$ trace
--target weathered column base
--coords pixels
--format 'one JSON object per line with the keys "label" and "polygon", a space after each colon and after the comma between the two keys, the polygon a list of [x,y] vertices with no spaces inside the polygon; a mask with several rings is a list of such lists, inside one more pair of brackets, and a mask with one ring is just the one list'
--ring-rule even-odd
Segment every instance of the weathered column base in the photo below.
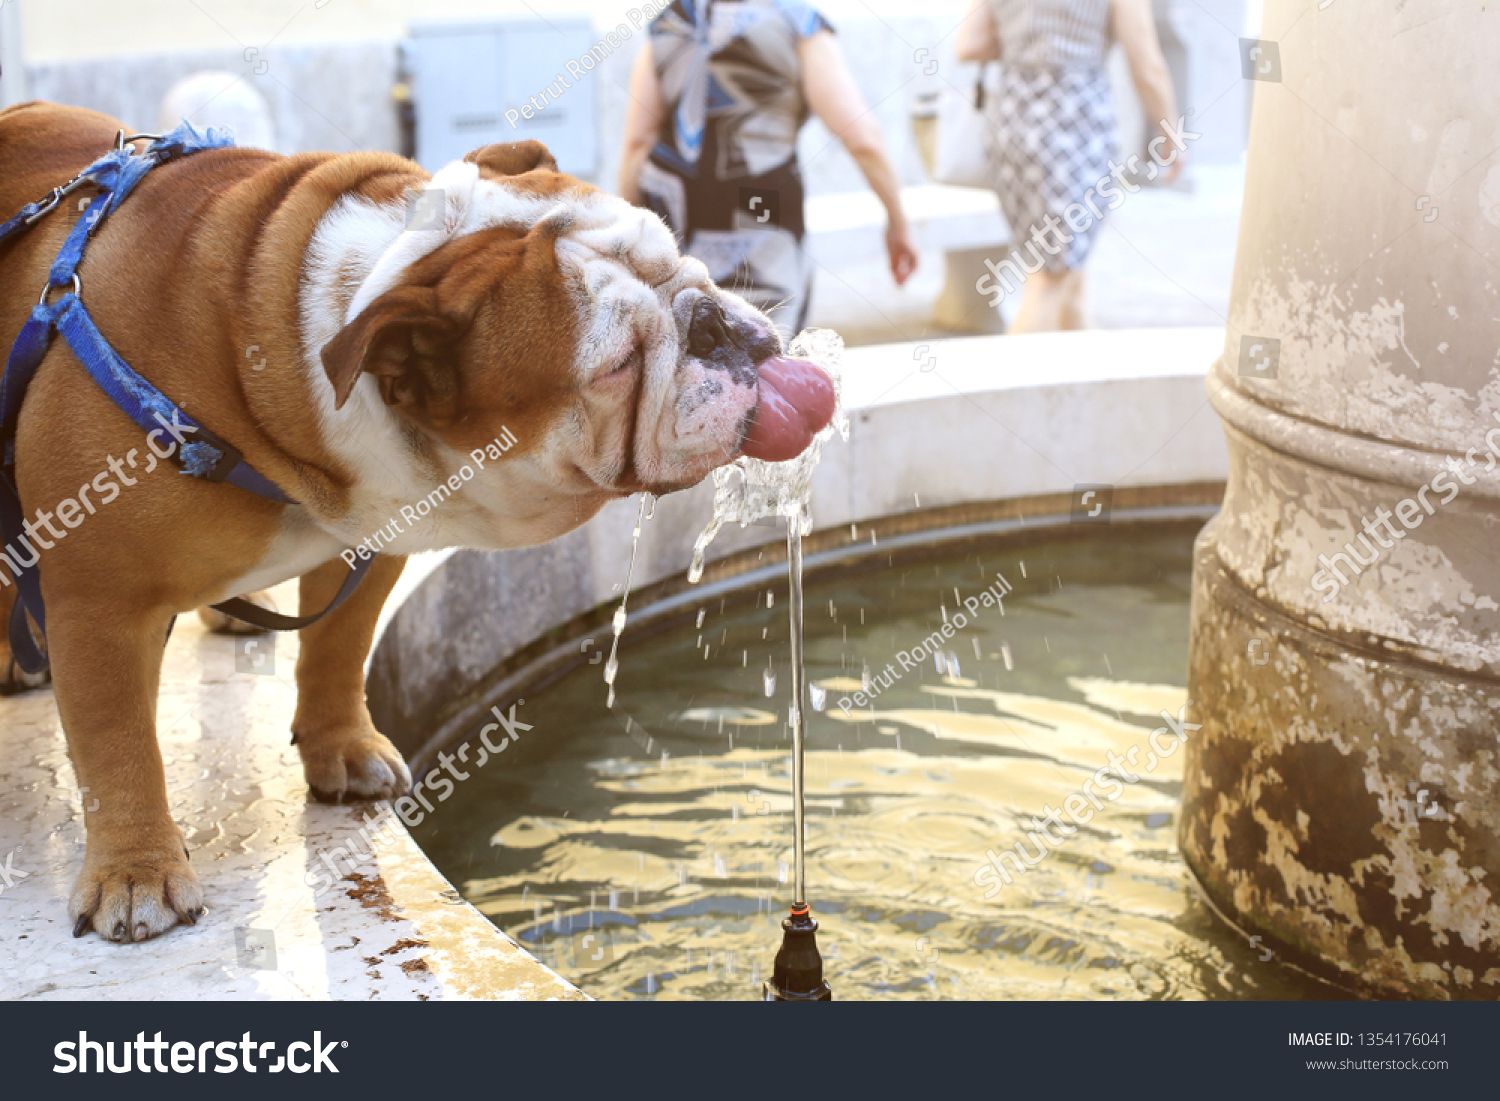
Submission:
{"label": "weathered column base", "polygon": [[1365,994],[1493,1001],[1500,991],[1500,683],[1339,640],[1282,614],[1246,590],[1219,560],[1217,538],[1225,513],[1198,536],[1193,584],[1189,716],[1202,727],[1188,740],[1180,840],[1184,857],[1214,902],[1246,930],[1264,935],[1281,957]]}

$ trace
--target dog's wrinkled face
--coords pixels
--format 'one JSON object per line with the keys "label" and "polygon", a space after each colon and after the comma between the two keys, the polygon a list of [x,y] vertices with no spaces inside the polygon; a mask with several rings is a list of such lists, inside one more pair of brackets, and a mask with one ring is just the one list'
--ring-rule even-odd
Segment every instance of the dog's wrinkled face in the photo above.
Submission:
{"label": "dog's wrinkled face", "polygon": [[574,371],[579,390],[572,414],[560,426],[566,454],[589,483],[624,494],[644,490],[661,493],[690,486],[739,454],[760,399],[758,366],[781,353],[781,342],[766,318],[735,295],[716,288],[699,260],[679,257],[672,236],[655,216],[600,194],[590,212],[604,221],[597,229],[574,234],[557,242],[558,261],[581,322]]}
{"label": "dog's wrinkled face", "polygon": [[[509,432],[517,443],[504,460],[510,475],[527,481],[532,498],[574,497],[572,512],[590,515],[608,499],[644,490],[660,494],[691,486],[745,450],[781,459],[800,451],[831,414],[831,393],[806,400],[805,387],[827,382],[813,367],[780,357],[780,340],[766,318],[738,297],[714,286],[701,262],[679,256],[670,233],[656,216],[562,174],[540,144],[528,142],[484,148],[437,174],[431,188],[443,192],[444,227],[404,234],[380,260],[349,309],[349,324],[323,349],[322,360],[340,406],[363,376],[373,374],[384,402],[461,457]],[[779,385],[785,400],[811,407],[803,424],[767,413],[760,431],[752,432],[766,393]],[[511,514],[501,487],[493,486],[489,508]],[[486,485],[476,479],[469,496],[483,499]]]}

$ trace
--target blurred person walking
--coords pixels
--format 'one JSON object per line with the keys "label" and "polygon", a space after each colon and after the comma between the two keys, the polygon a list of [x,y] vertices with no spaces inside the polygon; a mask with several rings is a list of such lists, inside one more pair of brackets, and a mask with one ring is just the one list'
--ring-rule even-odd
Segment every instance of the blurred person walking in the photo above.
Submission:
{"label": "blurred person walking", "polygon": [[[994,186],[1018,247],[1014,255],[1026,270],[1022,302],[1009,331],[1015,333],[1086,328],[1084,268],[1100,224],[1100,216],[1080,217],[1076,210],[1097,210],[1097,194],[1108,194],[1119,180],[1099,186],[1117,172],[1115,111],[1104,61],[1112,39],[1121,43],[1146,116],[1155,134],[1174,140],[1164,128],[1177,120],[1171,79],[1156,32],[1151,0],[972,0],[955,47],[960,61],[1000,61],[1000,91],[985,106],[992,126]],[[1025,262],[1027,243],[1065,221],[1065,211],[1076,203],[1074,214],[1049,248],[1028,247],[1036,268]],[[1178,142],[1163,146],[1163,160],[1176,154],[1158,178],[1169,183],[1181,172],[1184,155]]]}
{"label": "blurred person walking", "polygon": [[879,129],[849,71],[829,23],[814,8],[796,0],[677,0],[650,25],[650,36],[632,70],[618,192],[629,201],[652,208],[673,229],[684,252],[703,261],[713,279],[769,313],[780,329],[794,333],[804,327],[811,284],[811,265],[804,251],[803,181],[796,148],[797,134],[811,112],[843,143],[887,210],[885,238],[891,273],[899,286],[915,271],[918,259],[900,203],[898,183]]}

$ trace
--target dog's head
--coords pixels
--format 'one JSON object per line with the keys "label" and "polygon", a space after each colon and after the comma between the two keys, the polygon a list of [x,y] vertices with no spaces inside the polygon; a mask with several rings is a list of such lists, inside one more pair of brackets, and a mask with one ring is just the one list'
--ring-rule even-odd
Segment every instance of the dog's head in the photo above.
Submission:
{"label": "dog's head", "polygon": [[770,321],[740,298],[715,286],[701,262],[680,256],[671,233],[656,216],[565,175],[539,142],[486,146],[440,172],[414,209],[416,220],[381,257],[349,308],[348,322],[320,353],[338,406],[367,375],[385,402],[418,431],[462,457],[508,435],[516,444],[503,460],[552,500],[561,492],[589,515],[608,499],[644,490],[659,494],[690,486],[743,452],[777,462],[798,455],[833,414],[833,392],[827,376],[810,365],[786,358]]}

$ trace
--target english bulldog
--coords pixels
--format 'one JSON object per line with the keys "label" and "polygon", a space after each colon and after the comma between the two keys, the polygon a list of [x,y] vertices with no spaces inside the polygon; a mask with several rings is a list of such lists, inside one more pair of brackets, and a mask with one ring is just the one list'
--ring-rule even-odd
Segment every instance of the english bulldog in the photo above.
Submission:
{"label": "english bulldog", "polygon": [[[24,402],[17,438],[17,488],[33,527],[47,614],[47,644],[59,712],[79,784],[90,792],[86,856],[68,906],[75,933],[139,942],[203,915],[205,896],[171,812],[154,727],[163,647],[174,615],[299,576],[302,615],[324,609],[376,532],[380,553],[353,597],[301,634],[293,735],[310,789],[322,799],[397,797],[411,786],[403,757],[373,725],[364,702],[363,669],[379,612],[409,553],[456,546],[496,550],[540,544],[578,527],[614,498],[688,488],[742,453],[777,462],[798,455],[832,414],[832,383],[812,365],[786,358],[767,318],[714,284],[655,216],[562,173],[539,142],[484,146],[430,177],[416,163],[385,153],[279,155],[252,149],[206,150],[156,168],[101,226],[80,269],[85,307],[124,360],[297,502],[285,506],[156,461],[141,431],[90,378],[62,340],[55,340]],[[0,112],[0,218],[47,193],[111,148],[122,123],[89,111],[34,102]],[[9,349],[81,204],[71,200],[0,249],[0,335]],[[391,523],[439,490],[436,507],[417,525]],[[8,619],[16,590],[0,565],[0,616]],[[13,666],[0,640],[0,673]]]}

